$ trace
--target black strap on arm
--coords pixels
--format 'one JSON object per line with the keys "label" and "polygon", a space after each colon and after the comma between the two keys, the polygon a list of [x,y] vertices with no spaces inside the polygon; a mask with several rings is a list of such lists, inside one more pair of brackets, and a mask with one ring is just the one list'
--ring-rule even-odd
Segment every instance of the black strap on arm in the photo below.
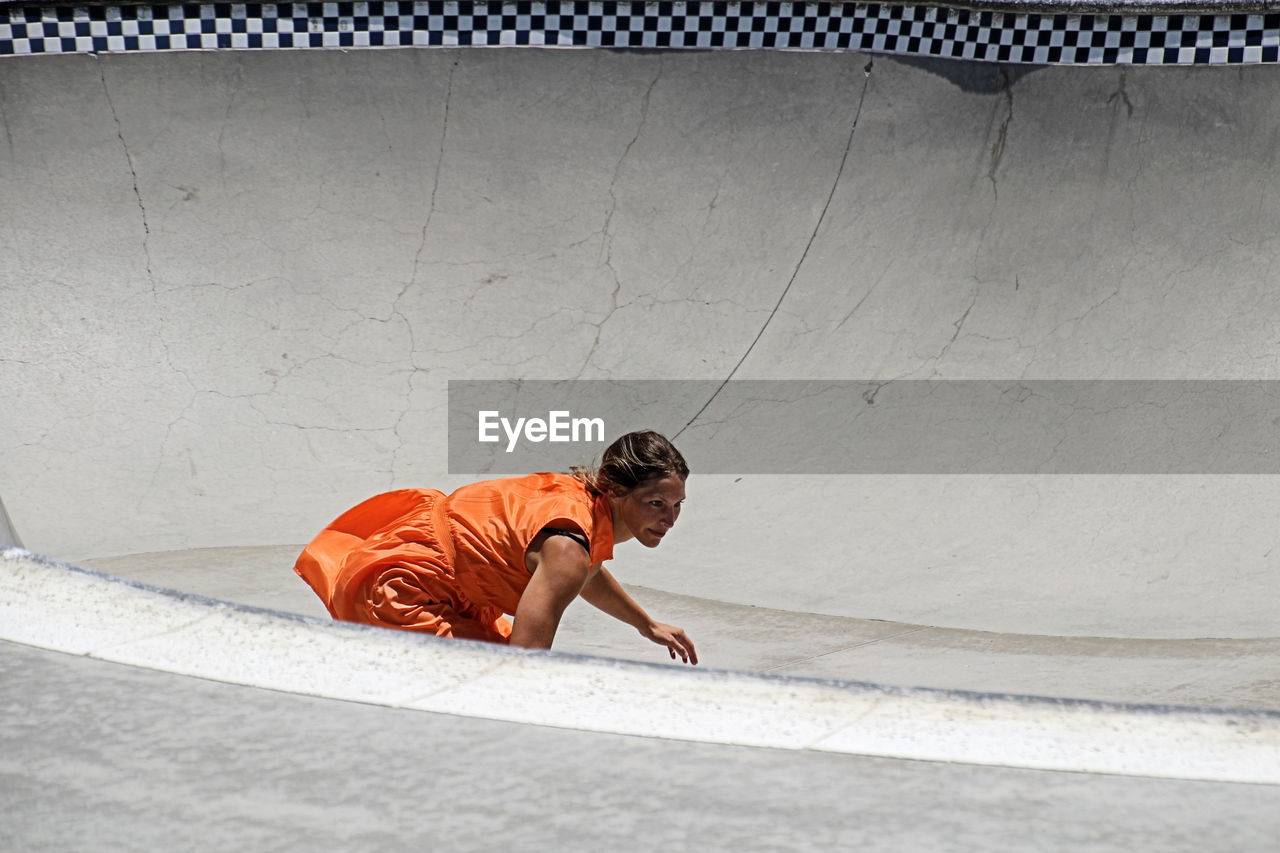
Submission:
{"label": "black strap on arm", "polygon": [[578,531],[558,528],[546,527],[541,531],[549,535],[560,535],[570,538],[579,544],[590,553],[590,546],[586,537]]}

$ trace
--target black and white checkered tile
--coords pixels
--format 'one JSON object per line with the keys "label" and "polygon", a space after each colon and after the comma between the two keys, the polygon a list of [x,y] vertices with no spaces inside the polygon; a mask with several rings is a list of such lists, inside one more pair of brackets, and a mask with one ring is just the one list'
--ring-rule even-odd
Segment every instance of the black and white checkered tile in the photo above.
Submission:
{"label": "black and white checkered tile", "polygon": [[229,3],[76,7],[0,6],[0,55],[45,53],[409,46],[529,46],[832,50],[900,54],[1030,64],[1226,65],[1280,63],[1280,14],[1082,15],[970,11],[945,7],[827,2],[703,2],[699,0],[395,0],[388,2]]}

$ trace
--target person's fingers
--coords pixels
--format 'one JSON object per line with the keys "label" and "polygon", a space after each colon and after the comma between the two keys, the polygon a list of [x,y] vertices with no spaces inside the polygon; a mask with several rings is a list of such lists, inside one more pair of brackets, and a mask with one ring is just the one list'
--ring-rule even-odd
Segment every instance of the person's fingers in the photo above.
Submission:
{"label": "person's fingers", "polygon": [[683,662],[695,665],[697,664],[697,657],[694,645],[683,629],[671,625],[655,624],[656,629],[650,636],[654,641],[667,647],[672,660],[679,656]]}
{"label": "person's fingers", "polygon": [[673,633],[674,650],[678,649],[679,654],[683,662],[695,665],[697,662],[696,651],[692,642],[685,632],[680,628]]}
{"label": "person's fingers", "polygon": [[687,662],[693,665],[697,665],[698,661],[695,647],[691,640],[686,635],[684,638],[686,644]]}

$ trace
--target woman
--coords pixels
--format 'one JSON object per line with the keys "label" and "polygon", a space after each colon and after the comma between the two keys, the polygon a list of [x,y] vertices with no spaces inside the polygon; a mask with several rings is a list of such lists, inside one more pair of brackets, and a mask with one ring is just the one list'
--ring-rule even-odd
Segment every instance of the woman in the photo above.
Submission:
{"label": "woman", "polygon": [[[658,432],[647,431],[624,434],[606,450],[598,469],[573,468],[572,474],[542,473],[470,484],[447,495],[435,490],[406,489],[375,496],[338,517],[305,548],[294,569],[320,597],[335,619],[532,648],[550,648],[565,608],[578,595],[606,613],[636,628],[644,637],[668,648],[671,658],[697,664],[695,647],[682,629],[652,620],[603,566],[616,545],[634,538],[647,547],[656,547],[679,517],[689,469],[679,451]],[[514,624],[503,617],[514,613]]]}

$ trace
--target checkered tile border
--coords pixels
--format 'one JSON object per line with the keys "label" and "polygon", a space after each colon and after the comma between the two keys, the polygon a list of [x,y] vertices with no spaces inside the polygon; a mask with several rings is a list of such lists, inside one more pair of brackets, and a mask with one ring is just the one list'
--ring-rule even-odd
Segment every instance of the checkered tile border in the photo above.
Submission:
{"label": "checkered tile border", "polygon": [[57,7],[0,6],[0,55],[47,53],[421,46],[515,46],[831,50],[897,54],[1029,64],[1226,65],[1280,63],[1280,14],[1084,15],[987,12],[940,7],[828,2],[713,2],[662,0],[492,0],[407,0],[403,2],[336,2]]}

